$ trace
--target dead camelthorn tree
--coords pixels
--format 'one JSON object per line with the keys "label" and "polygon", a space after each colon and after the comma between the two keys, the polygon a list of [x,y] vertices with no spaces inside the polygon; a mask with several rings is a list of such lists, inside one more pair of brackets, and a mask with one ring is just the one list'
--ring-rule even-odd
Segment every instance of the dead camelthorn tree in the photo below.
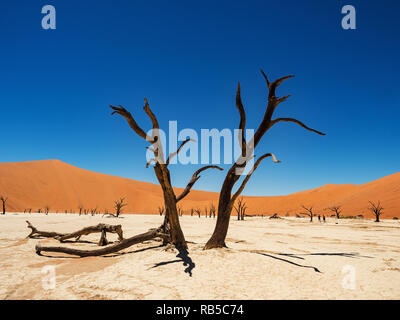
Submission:
{"label": "dead camelthorn tree", "polygon": [[94,208],[90,210],[91,216],[94,216],[97,212],[97,207]]}
{"label": "dead camelthorn tree", "polygon": [[237,200],[237,204],[234,208],[237,213],[237,216],[238,220],[244,220],[244,216],[247,209],[246,204],[243,197],[242,197]]}
{"label": "dead camelthorn tree", "polygon": [[211,218],[211,215],[214,219],[216,214],[216,209],[213,203],[211,203],[209,208],[210,216]]}
{"label": "dead camelthorn tree", "polygon": [[165,157],[163,148],[159,134],[159,124],[157,119],[150,107],[146,98],[143,109],[152,122],[152,128],[151,133],[147,134],[137,123],[131,114],[123,106],[110,106],[113,110],[112,114],[117,114],[125,118],[132,130],[139,136],[151,144],[147,150],[155,155],[147,162],[146,168],[153,164],[153,168],[163,193],[165,209],[165,215],[164,222],[160,227],[152,229],[145,233],[125,239],[120,244],[109,246],[100,250],[77,250],[69,248],[51,247],[45,247],[37,246],[36,251],[39,255],[42,251],[51,252],[61,252],[69,254],[75,254],[79,256],[97,256],[116,252],[138,243],[158,238],[162,238],[164,244],[171,243],[179,250],[187,250],[187,244],[180,225],[177,206],[178,202],[185,198],[190,192],[193,186],[200,178],[200,173],[208,169],[214,168],[222,171],[223,169],[217,166],[211,165],[203,167],[195,171],[185,189],[177,196],[172,186],[170,172],[168,167],[172,159],[179,154],[185,144],[193,140],[189,139],[184,140],[176,151]]}
{"label": "dead camelthorn tree", "polygon": [[376,205],[373,201],[369,201],[369,202],[371,206],[367,209],[370,211],[374,214],[376,218],[375,222],[380,222],[380,215],[383,214],[383,209],[384,209],[381,205],[379,200]]}
{"label": "dead camelthorn tree", "polygon": [[146,167],[153,163],[153,168],[157,178],[161,186],[163,193],[166,211],[165,222],[162,227],[163,231],[171,236],[171,243],[180,248],[188,248],[180,225],[177,207],[177,203],[189,194],[192,187],[200,177],[199,174],[206,169],[213,168],[223,170],[217,166],[206,166],[196,171],[186,187],[180,195],[176,196],[172,187],[170,173],[168,167],[173,157],[177,156],[184,146],[184,145],[193,140],[189,139],[182,142],[177,151],[172,153],[165,160],[164,151],[159,136],[159,124],[157,118],[151,110],[146,97],[145,102],[144,110],[152,122],[152,131],[151,135],[147,135],[127,110],[121,106],[109,106],[114,110],[112,114],[118,114],[124,117],[134,132],[152,145],[148,149],[155,156],[146,165]]}
{"label": "dead camelthorn tree", "polygon": [[5,215],[6,211],[6,203],[8,199],[8,198],[2,195],[0,197],[0,201],[2,201],[2,214]]}
{"label": "dead camelthorn tree", "polygon": [[342,211],[342,207],[340,206],[333,206],[331,207],[326,208],[326,209],[331,211],[332,213],[333,211],[337,219],[340,219],[340,215]]}
{"label": "dead camelthorn tree", "polygon": [[120,217],[119,216],[122,212],[123,208],[127,206],[127,203],[124,203],[125,199],[123,197],[118,200],[115,200],[114,203],[114,208],[116,213],[115,214],[116,217]]}
{"label": "dead camelthorn tree", "polygon": [[159,206],[158,209],[159,215],[162,216],[163,215],[165,211],[165,207],[163,206]]}
{"label": "dead camelthorn tree", "polygon": [[47,216],[50,210],[50,208],[47,204],[44,209],[45,211],[45,213]]}
{"label": "dead camelthorn tree", "polygon": [[196,214],[197,212],[197,214],[200,219],[201,215],[201,209],[196,209],[194,210]]}
{"label": "dead camelthorn tree", "polygon": [[83,206],[81,205],[78,206],[79,214],[80,215],[81,215],[83,210]]}
{"label": "dead camelthorn tree", "polygon": [[313,218],[315,214],[313,210],[313,206],[307,207],[303,205],[302,204],[302,208],[306,210],[305,212],[300,212],[300,214],[305,215],[310,217],[310,222],[314,221],[313,220]]}
{"label": "dead camelthorn tree", "polygon": [[191,216],[193,216],[195,211],[192,207],[190,212]]}
{"label": "dead camelthorn tree", "polygon": [[206,249],[225,247],[225,240],[227,233],[232,209],[236,200],[240,195],[248,181],[263,159],[270,157],[277,163],[279,162],[272,153],[267,153],[259,157],[234,194],[233,189],[243,173],[247,163],[255,157],[254,151],[267,131],[277,124],[283,122],[290,122],[299,125],[305,129],[321,135],[325,134],[321,132],[310,128],[297,119],[289,118],[272,118],[279,104],[285,101],[290,96],[280,97],[276,97],[276,88],[284,81],[294,76],[286,76],[272,82],[270,82],[264,72],[260,70],[265,79],[268,90],[268,100],[263,119],[249,142],[245,141],[246,117],[245,108],[244,108],[241,97],[240,82],[238,85],[236,97],[236,106],[240,114],[239,131],[239,143],[242,152],[240,156],[228,171],[220,191],[218,207],[218,215],[216,225],[213,234],[204,247]]}

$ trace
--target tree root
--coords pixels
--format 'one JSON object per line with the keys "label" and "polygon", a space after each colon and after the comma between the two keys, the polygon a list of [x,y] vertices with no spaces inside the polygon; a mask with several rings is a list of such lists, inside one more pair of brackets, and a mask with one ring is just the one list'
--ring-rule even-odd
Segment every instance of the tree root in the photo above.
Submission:
{"label": "tree root", "polygon": [[82,235],[88,235],[92,233],[101,233],[101,237],[99,243],[100,247],[108,244],[106,236],[106,232],[113,233],[117,233],[120,242],[124,240],[123,237],[123,233],[121,225],[110,225],[101,223],[95,226],[89,226],[75,232],[71,233],[60,233],[54,232],[40,231],[36,228],[27,220],[28,227],[33,231],[26,237],[31,238],[37,238],[41,237],[48,238],[53,238],[62,242],[75,237],[77,242]]}
{"label": "tree root", "polygon": [[169,238],[169,235],[163,233],[160,227],[157,229],[151,229],[147,232],[125,239],[118,243],[100,249],[90,250],[86,250],[76,249],[64,247],[45,247],[37,244],[35,248],[37,254],[39,255],[43,252],[55,252],[64,253],[81,257],[100,256],[109,254],[117,252],[139,243],[157,238],[163,238],[161,239]]}

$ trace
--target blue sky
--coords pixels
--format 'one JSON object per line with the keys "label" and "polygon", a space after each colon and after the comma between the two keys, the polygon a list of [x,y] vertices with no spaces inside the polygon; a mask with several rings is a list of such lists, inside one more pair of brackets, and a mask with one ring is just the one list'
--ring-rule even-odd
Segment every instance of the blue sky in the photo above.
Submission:
{"label": "blue sky", "polygon": [[[290,73],[297,76],[282,85],[278,92],[281,96],[291,94],[290,100],[279,107],[277,116],[294,117],[328,134],[324,137],[308,132],[293,124],[283,124],[272,128],[259,145],[256,154],[272,152],[283,162],[279,165],[267,160],[260,166],[245,189],[245,195],[281,195],[316,187],[329,183],[364,183],[399,171],[400,156],[398,123],[400,115],[399,80],[400,58],[400,1],[314,1],[308,0],[252,1],[102,1],[15,0],[2,3],[0,9],[0,34],[3,48],[0,52],[1,142],[0,162],[58,159],[85,169],[156,183],[153,171],[145,168],[145,141],[135,135],[120,117],[110,117],[109,104],[122,104],[130,111],[144,129],[150,129],[150,122],[142,110],[143,98],[147,97],[162,126],[167,129],[169,120],[178,120],[178,129],[192,128],[200,132],[201,128],[237,128],[239,117],[234,103],[237,81],[241,82],[243,100],[246,108],[248,128],[255,128],[261,120],[266,105],[266,87],[259,70],[263,68],[271,80]],[[219,191],[225,173],[207,172],[196,185],[196,189]],[[174,186],[183,187],[198,166],[176,165],[171,167]],[[347,4],[355,5],[357,15],[357,30],[343,30],[341,26],[341,8]],[[41,7],[47,4],[55,5],[57,16],[57,30],[41,29]]]}

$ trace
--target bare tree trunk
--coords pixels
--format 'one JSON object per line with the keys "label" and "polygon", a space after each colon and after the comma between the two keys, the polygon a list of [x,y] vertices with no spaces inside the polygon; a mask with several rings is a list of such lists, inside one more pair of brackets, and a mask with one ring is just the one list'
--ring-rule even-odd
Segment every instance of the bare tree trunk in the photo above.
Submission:
{"label": "bare tree trunk", "polygon": [[271,83],[263,71],[261,71],[267,83],[268,93],[268,104],[263,118],[254,135],[247,144],[245,137],[246,115],[241,97],[240,84],[238,86],[236,97],[236,106],[240,114],[239,133],[239,142],[242,152],[241,156],[231,167],[226,176],[220,192],[218,208],[218,215],[216,225],[213,233],[203,249],[221,248],[226,246],[225,241],[228,229],[233,205],[236,199],[242,192],[246,184],[257,167],[262,160],[269,156],[273,158],[274,162],[279,162],[272,153],[262,155],[255,163],[252,170],[246,176],[236,193],[232,195],[232,190],[236,182],[239,180],[240,176],[235,169],[244,169],[248,161],[254,157],[254,151],[261,139],[268,130],[278,123],[283,122],[290,122],[295,123],[308,130],[318,134],[325,135],[323,133],[308,127],[297,119],[289,118],[278,118],[272,119],[274,113],[278,105],[286,100],[289,96],[278,98],[275,93],[278,86],[285,80],[294,77],[290,76],[283,77]]}

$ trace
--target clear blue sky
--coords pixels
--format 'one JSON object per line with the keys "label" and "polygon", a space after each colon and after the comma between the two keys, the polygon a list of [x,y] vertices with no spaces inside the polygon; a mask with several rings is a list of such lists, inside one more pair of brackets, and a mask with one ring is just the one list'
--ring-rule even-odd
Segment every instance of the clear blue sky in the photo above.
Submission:
{"label": "clear blue sky", "polygon": [[[147,97],[162,126],[167,126],[169,120],[177,120],[179,129],[186,128],[237,128],[239,118],[234,104],[237,81],[241,82],[249,127],[255,127],[261,119],[265,108],[266,96],[265,82],[259,72],[262,67],[271,79],[290,74],[297,76],[281,86],[279,95],[292,94],[290,100],[280,106],[277,115],[294,117],[328,134],[324,137],[308,132],[293,124],[284,124],[274,127],[259,145],[257,153],[274,152],[282,163],[263,162],[243,192],[248,195],[281,195],[316,187],[329,183],[363,183],[400,171],[400,134],[399,61],[400,1],[315,0],[247,1],[59,1],[14,0],[2,2],[0,8],[0,33],[2,45],[0,54],[1,130],[0,162],[57,159],[89,170],[156,183],[153,169],[145,169],[145,141],[135,135],[121,118],[110,116],[109,104],[121,104],[131,111],[143,128],[150,129],[150,122],[142,110],[143,98]],[[207,172],[196,185],[196,189],[219,191],[225,173]],[[57,30],[41,29],[41,7],[47,4],[55,5],[57,12]],[[354,4],[357,14],[357,30],[341,29],[341,7],[346,4]],[[184,187],[197,166],[172,166],[173,185]]]}

